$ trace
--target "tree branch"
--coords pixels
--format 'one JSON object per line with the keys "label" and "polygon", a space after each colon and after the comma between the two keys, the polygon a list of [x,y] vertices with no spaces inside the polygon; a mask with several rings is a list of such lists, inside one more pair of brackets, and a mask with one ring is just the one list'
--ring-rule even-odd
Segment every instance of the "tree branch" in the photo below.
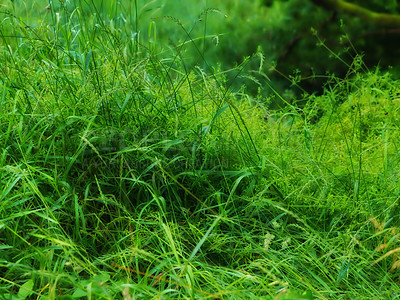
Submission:
{"label": "tree branch", "polygon": [[363,19],[378,26],[385,27],[400,27],[400,15],[395,14],[379,13],[370,10],[355,4],[351,3],[341,0],[312,0],[312,2],[319,6],[325,7],[325,8],[347,14],[355,16]]}

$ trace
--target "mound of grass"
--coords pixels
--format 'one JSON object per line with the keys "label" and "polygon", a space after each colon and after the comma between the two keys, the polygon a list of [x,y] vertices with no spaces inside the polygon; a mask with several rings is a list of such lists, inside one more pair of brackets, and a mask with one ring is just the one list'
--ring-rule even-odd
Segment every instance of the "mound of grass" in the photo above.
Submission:
{"label": "mound of grass", "polygon": [[305,96],[303,109],[290,104],[278,111],[269,111],[265,99],[252,99],[243,92],[230,91],[223,71],[207,75],[200,68],[186,69],[184,58],[178,55],[166,60],[149,47],[113,25],[113,17],[96,14],[95,6],[60,2],[60,8],[45,8],[47,17],[28,20],[16,18],[10,11],[3,14],[1,34],[0,113],[0,299],[90,299],[177,298],[356,299],[388,299],[398,297],[398,254],[399,249],[397,119],[398,82],[379,72],[365,74],[330,85],[321,97]]}

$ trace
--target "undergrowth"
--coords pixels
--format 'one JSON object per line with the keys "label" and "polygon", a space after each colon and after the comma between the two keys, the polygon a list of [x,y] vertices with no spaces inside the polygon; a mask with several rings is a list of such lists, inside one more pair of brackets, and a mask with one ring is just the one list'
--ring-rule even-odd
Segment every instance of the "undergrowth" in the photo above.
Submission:
{"label": "undergrowth", "polygon": [[[58,6],[40,7],[45,17],[17,17],[18,9],[28,9],[9,3],[1,10],[0,137],[1,142],[0,173],[0,299],[131,299],[135,298],[308,299],[395,299],[399,296],[398,162],[398,83],[389,74],[353,72],[354,76],[327,85],[323,96],[304,95],[302,108],[288,103],[283,109],[272,111],[268,106],[269,99],[253,99],[244,92],[230,89],[223,71],[207,74],[200,68],[186,68],[183,47],[170,48],[170,58],[160,55],[152,40],[144,42],[125,26],[116,26],[111,6],[102,10],[93,3],[59,1]],[[190,29],[187,33],[187,43],[193,42]],[[131,7],[134,15],[139,7]]]}

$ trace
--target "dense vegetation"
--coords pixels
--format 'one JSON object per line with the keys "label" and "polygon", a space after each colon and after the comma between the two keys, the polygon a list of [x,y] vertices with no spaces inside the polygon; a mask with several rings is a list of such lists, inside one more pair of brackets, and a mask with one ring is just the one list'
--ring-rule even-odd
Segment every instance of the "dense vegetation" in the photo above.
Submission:
{"label": "dense vegetation", "polygon": [[[399,280],[400,258],[399,183],[400,84],[393,74],[367,65],[357,52],[349,62],[320,39],[319,44],[347,68],[342,78],[327,72],[317,94],[302,88],[302,78],[282,73],[288,83],[272,80],[267,71],[268,53],[257,47],[249,55],[246,38],[260,45],[254,35],[263,31],[242,32],[244,23],[255,26],[250,18],[262,19],[269,13],[300,1],[280,1],[261,7],[262,3],[242,4],[238,1],[225,1],[226,12],[205,7],[216,7],[217,3],[182,5],[177,11],[160,1],[59,1],[55,3],[39,1],[10,1],[3,4],[0,16],[0,299],[253,299],[396,299],[400,297]],[[284,16],[259,22],[270,26],[271,36],[286,31]],[[224,20],[234,17],[241,21],[230,31],[222,31],[221,27],[234,22]],[[250,82],[256,85],[254,93],[241,84]],[[315,17],[323,19],[325,11],[321,10]],[[275,40],[275,48],[286,45]]]}

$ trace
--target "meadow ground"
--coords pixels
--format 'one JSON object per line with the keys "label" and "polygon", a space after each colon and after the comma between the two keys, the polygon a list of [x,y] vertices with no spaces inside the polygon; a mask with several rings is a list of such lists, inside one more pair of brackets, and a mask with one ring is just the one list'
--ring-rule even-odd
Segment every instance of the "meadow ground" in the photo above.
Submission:
{"label": "meadow ground", "polygon": [[[196,43],[192,37],[170,51],[161,51],[152,38],[142,43],[140,38],[104,17],[84,2],[72,9],[60,0],[60,8],[43,7],[41,16],[22,18],[16,16],[17,9],[30,12],[29,6],[4,6],[1,14],[0,145],[0,299],[309,299],[399,299],[400,236],[399,223],[399,82],[386,73],[377,70],[364,72],[361,59],[356,57],[347,77],[342,80],[333,76],[320,97],[304,93],[300,99],[290,99],[273,92],[269,97],[249,96],[244,89],[232,89],[224,72],[214,68],[207,74],[199,67],[185,65],[184,43]],[[268,105],[274,101],[286,104],[272,111]]]}

